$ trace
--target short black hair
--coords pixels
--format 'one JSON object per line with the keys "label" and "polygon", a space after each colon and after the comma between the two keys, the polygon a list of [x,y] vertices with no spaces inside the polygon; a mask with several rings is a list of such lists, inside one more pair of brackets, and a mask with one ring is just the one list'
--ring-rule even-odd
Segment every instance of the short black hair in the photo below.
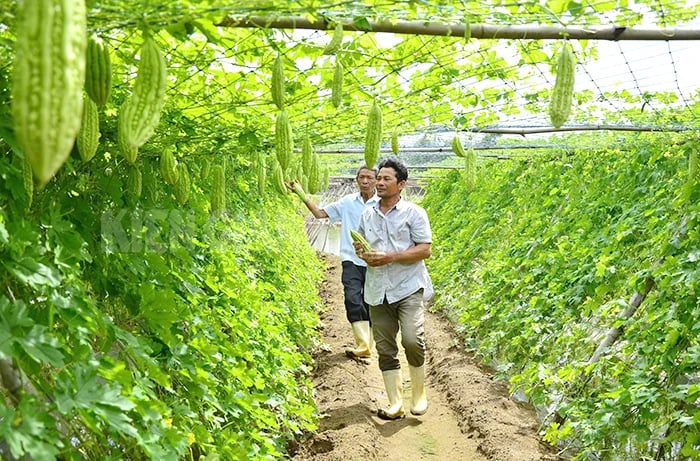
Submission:
{"label": "short black hair", "polygon": [[383,168],[391,168],[395,170],[397,179],[397,182],[406,181],[408,178],[408,172],[407,168],[403,162],[399,159],[394,157],[389,157],[380,161],[377,166],[377,171]]}

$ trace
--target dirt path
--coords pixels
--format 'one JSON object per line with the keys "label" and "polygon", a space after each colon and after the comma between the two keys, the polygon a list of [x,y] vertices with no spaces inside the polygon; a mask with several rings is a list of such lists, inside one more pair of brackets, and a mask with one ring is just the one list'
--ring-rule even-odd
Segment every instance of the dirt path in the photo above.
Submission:
{"label": "dirt path", "polygon": [[[322,316],[324,345],[316,354],[317,368],[313,371],[317,405],[322,414],[318,432],[301,443],[292,459],[297,461],[366,460],[404,461],[425,460],[496,461],[550,461],[558,459],[540,443],[537,434],[537,421],[533,410],[510,399],[505,385],[495,381],[472,361],[457,344],[456,337],[449,323],[434,314],[426,313],[426,340],[428,348],[426,367],[429,409],[426,415],[418,417],[410,415],[400,421],[383,421],[376,416],[376,410],[387,402],[382,379],[375,356],[368,366],[346,358],[344,350],[352,345],[352,333],[345,317],[342,286],[340,280],[340,262],[337,256],[325,254],[320,255],[328,262],[325,280],[321,288],[321,295],[327,307]],[[410,382],[406,372],[404,378],[404,405],[410,405]],[[402,368],[408,369],[402,352]]]}

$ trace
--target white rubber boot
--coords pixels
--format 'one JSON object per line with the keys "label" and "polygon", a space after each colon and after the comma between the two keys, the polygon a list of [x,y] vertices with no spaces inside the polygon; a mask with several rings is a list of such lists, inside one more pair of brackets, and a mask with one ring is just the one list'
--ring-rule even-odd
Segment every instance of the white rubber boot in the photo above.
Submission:
{"label": "white rubber boot", "polygon": [[416,415],[422,415],[426,413],[428,408],[428,404],[425,389],[425,370],[424,366],[417,367],[409,366],[412,394],[412,401],[411,414]]}
{"label": "white rubber boot", "polygon": [[371,348],[370,344],[372,339],[371,330],[369,321],[358,321],[351,323],[353,334],[358,348],[346,350],[346,355],[351,358],[356,359],[369,359],[371,356]]}
{"label": "white rubber boot", "polygon": [[390,420],[402,419],[406,415],[403,406],[403,395],[401,369],[384,371],[383,370],[382,374],[389,402],[389,406],[386,408],[378,410],[377,414],[381,419]]}

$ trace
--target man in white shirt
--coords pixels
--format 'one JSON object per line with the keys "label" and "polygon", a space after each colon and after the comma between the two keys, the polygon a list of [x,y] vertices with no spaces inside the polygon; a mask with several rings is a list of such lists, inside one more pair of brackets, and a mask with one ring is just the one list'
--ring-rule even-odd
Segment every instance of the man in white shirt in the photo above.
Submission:
{"label": "man in white shirt", "polygon": [[357,253],[368,265],[364,296],[369,305],[380,368],[389,400],[389,407],[377,410],[379,418],[392,420],[404,417],[402,383],[397,336],[399,329],[409,368],[412,391],[411,414],[422,415],[427,411],[428,405],[425,389],[425,355],[424,302],[432,296],[433,288],[424,260],[431,256],[432,235],[428,216],[424,209],[402,198],[401,193],[406,184],[408,176],[407,168],[398,158],[387,158],[379,163],[376,186],[379,202],[363,211],[359,223],[358,232],[363,235],[371,247],[371,251],[364,251],[360,243],[354,245]]}
{"label": "man in white shirt", "polygon": [[[364,288],[367,265],[355,252],[349,230],[357,230],[360,216],[365,208],[375,205],[379,199],[376,194],[375,188],[376,180],[376,170],[362,166],[357,170],[355,178],[359,191],[344,196],[338,200],[322,207],[307,198],[304,203],[311,213],[318,219],[329,218],[331,222],[341,222],[340,241],[340,256],[342,264],[341,280],[344,288],[344,300],[347,318],[351,325],[357,348],[346,350],[346,356],[367,364],[373,347],[372,333],[368,306],[364,300]],[[293,191],[293,184],[287,184],[288,188]]]}

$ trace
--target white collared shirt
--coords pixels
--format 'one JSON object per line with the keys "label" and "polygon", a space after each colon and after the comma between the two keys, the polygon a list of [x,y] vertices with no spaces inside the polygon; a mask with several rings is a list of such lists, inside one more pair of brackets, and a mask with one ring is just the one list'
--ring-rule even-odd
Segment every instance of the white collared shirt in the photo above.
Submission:
{"label": "white collared shirt", "polygon": [[[419,243],[432,243],[432,235],[428,216],[424,209],[401,198],[394,207],[384,214],[379,210],[379,202],[364,211],[360,219],[358,231],[363,234],[372,248],[388,252],[399,252],[415,246]],[[388,303],[394,303],[424,288],[423,299],[426,300],[432,297],[433,291],[432,283],[426,268],[425,260],[412,263],[392,263],[377,267],[369,266],[365,282],[364,299],[370,305],[383,304],[385,297]]]}
{"label": "white collared shirt", "polygon": [[365,202],[359,192],[355,192],[344,196],[337,201],[323,207],[331,222],[342,221],[340,240],[340,255],[341,261],[350,261],[359,266],[367,266],[366,262],[358,257],[352,244],[352,239],[350,235],[350,230],[357,230],[361,214],[365,208],[373,206],[378,203],[379,199],[376,193]]}

